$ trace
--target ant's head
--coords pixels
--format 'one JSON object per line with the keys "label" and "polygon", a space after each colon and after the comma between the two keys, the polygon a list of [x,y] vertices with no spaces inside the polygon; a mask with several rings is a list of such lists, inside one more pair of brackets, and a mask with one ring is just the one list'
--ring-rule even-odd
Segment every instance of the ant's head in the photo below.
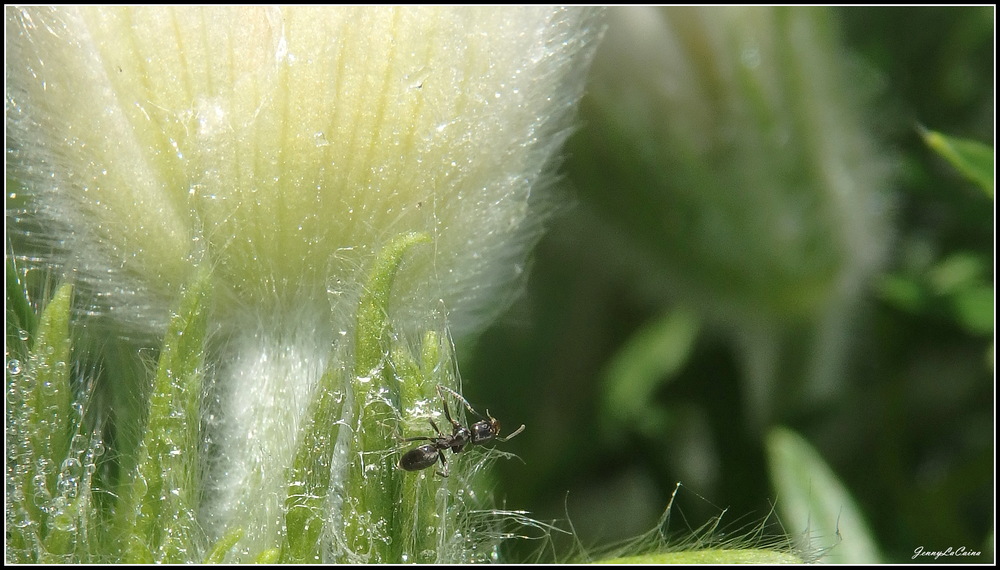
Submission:
{"label": "ant's head", "polygon": [[500,429],[500,422],[489,414],[487,409],[487,419],[479,421],[472,425],[470,429],[472,433],[472,442],[478,444],[498,436]]}
{"label": "ant's head", "polygon": [[487,409],[487,419],[477,422],[471,426],[472,438],[472,442],[477,444],[494,438],[502,442],[506,441],[514,437],[520,433],[526,428],[523,424],[516,430],[504,438],[499,435],[501,427],[500,422],[490,414]]}

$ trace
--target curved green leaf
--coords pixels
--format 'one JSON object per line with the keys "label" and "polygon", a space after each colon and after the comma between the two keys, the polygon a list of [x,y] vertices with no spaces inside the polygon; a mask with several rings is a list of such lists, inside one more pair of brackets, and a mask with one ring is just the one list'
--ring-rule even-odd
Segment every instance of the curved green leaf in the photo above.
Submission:
{"label": "curved green leaf", "polygon": [[[823,546],[833,546],[822,560],[834,563],[877,563],[882,559],[862,513],[846,488],[813,447],[799,435],[787,428],[774,428],[768,436],[766,443],[771,477],[777,494],[777,507],[784,517],[784,526],[791,532],[805,532],[809,538],[826,542]],[[803,545],[809,549],[813,545]]]}
{"label": "curved green leaf", "polygon": [[940,155],[947,160],[964,176],[982,188],[990,198],[994,198],[994,166],[995,162],[994,149],[976,141],[948,136],[937,132],[923,129],[922,134],[925,142]]}

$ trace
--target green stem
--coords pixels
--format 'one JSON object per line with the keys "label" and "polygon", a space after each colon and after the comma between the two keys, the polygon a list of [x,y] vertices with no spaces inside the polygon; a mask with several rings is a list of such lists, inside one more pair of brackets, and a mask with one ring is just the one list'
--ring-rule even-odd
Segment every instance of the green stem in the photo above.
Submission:
{"label": "green stem", "polygon": [[400,402],[399,383],[388,360],[393,350],[387,311],[393,282],[405,254],[412,246],[431,240],[427,234],[409,233],[398,236],[381,251],[370,272],[358,307],[355,343],[355,363],[351,385],[349,417],[353,432],[348,452],[348,462],[343,503],[343,530],[347,562],[399,563],[402,558],[402,538],[406,532],[399,505],[403,486],[402,473],[395,465],[394,457],[399,432]]}

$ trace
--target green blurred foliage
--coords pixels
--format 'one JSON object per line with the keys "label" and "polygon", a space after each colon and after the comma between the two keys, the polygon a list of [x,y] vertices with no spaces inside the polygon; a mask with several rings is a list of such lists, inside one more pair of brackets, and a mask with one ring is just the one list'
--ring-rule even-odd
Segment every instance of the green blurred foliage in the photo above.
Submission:
{"label": "green blurred foliage", "polygon": [[[529,426],[524,436],[504,446],[524,460],[499,463],[496,494],[541,519],[571,519],[577,546],[589,547],[637,535],[655,526],[678,481],[685,483],[673,505],[678,534],[724,512],[719,534],[765,519],[783,495],[772,485],[764,439],[770,426],[785,425],[804,439],[839,478],[838,485],[868,521],[875,544],[886,562],[910,562],[914,549],[942,550],[948,547],[982,551],[981,557],[954,562],[982,562],[991,559],[994,474],[992,337],[994,288],[993,237],[995,211],[989,197],[924,142],[916,125],[993,146],[994,7],[843,8],[836,11],[839,38],[849,61],[867,81],[871,103],[863,123],[882,148],[892,149],[891,235],[886,238],[888,258],[857,304],[834,316],[850,323],[843,359],[836,367],[837,391],[813,407],[787,397],[780,385],[772,395],[776,407],[758,427],[746,402],[749,370],[734,336],[657,285],[670,273],[651,256],[639,255],[618,227],[644,224],[654,206],[628,185],[612,189],[620,198],[614,220],[586,189],[596,167],[587,151],[589,118],[570,142],[565,169],[578,197],[576,206],[555,222],[538,249],[526,293],[505,316],[460,355],[467,397],[505,421]],[[815,520],[809,529],[781,520],[792,537],[811,531],[813,547],[838,549],[837,520]],[[797,323],[782,323],[783,362],[809,361],[816,343],[794,340],[805,336]],[[670,179],[670,172],[639,170],[628,173],[631,186]],[[533,559],[538,544],[516,541],[507,545],[512,559]]]}

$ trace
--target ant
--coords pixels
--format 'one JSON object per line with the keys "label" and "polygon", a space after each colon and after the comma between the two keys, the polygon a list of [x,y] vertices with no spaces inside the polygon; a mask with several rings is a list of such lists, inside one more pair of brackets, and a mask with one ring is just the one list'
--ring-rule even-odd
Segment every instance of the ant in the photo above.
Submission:
{"label": "ant", "polygon": [[407,471],[417,471],[430,467],[440,460],[444,470],[436,472],[443,477],[448,477],[448,466],[444,452],[449,449],[456,454],[462,452],[466,445],[482,444],[492,438],[504,443],[522,432],[526,427],[522,424],[517,430],[505,437],[499,437],[500,422],[487,412],[487,418],[466,427],[452,418],[444,393],[446,391],[461,401],[470,412],[482,418],[463,397],[449,388],[439,385],[436,390],[442,401],[446,418],[453,425],[453,434],[444,436],[433,420],[427,419],[438,436],[434,437],[419,436],[404,439],[403,442],[416,441],[426,441],[431,442],[412,449],[404,454],[399,461],[398,467]]}

